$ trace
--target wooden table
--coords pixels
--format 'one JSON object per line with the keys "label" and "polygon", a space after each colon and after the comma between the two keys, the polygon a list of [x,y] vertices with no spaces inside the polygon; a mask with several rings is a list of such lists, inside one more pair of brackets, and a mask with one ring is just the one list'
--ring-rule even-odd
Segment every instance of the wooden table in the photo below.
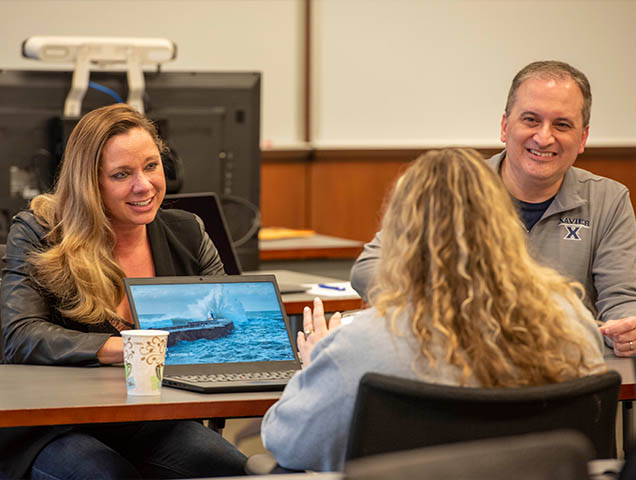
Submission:
{"label": "wooden table", "polygon": [[619,401],[621,402],[623,439],[623,447],[625,455],[627,455],[634,443],[633,434],[633,400],[636,400],[636,375],[634,369],[634,360],[629,357],[616,357],[611,349],[605,348],[604,356],[608,369],[615,370],[620,374],[622,379],[619,394]]}
{"label": "wooden table", "polygon": [[[245,272],[248,274],[271,274],[275,275],[279,284],[304,284],[337,283],[343,281],[338,279],[286,270],[260,270],[252,272]],[[348,296],[319,296],[323,301],[324,307],[326,312],[333,312],[359,309],[363,307],[363,301],[357,294]],[[314,295],[310,295],[306,293],[290,293],[281,295],[286,311],[288,315],[297,315],[302,314],[304,306],[313,306]]]}
{"label": "wooden table", "polygon": [[[215,394],[203,394],[163,386],[159,397],[127,397],[123,367],[111,366],[91,368],[27,365],[0,365],[0,427],[94,423],[180,419],[251,417],[262,416],[280,396],[280,392],[250,392]],[[285,271],[259,272],[254,273],[274,273],[280,282],[293,283],[320,283],[338,281],[330,278]],[[349,297],[324,297],[325,309],[329,311],[342,311],[360,308],[362,301],[357,295]],[[282,296],[288,315],[301,314],[304,306],[312,304],[313,296],[293,293]]]}
{"label": "wooden table", "polygon": [[627,357],[616,357],[610,348],[606,348],[604,355],[605,360],[609,369],[617,371],[621,376],[622,382],[619,394],[619,401],[631,401],[636,400],[636,375],[634,369],[634,359]]}
{"label": "wooden table", "polygon": [[364,244],[360,241],[341,238],[318,234],[307,237],[293,238],[259,241],[259,257],[261,261],[274,260],[326,259],[356,258],[362,250]]}
{"label": "wooden table", "polygon": [[0,427],[73,424],[160,420],[221,418],[262,416],[280,396],[280,392],[251,392],[212,394],[202,394],[163,386],[161,396],[145,397],[127,396],[123,367],[109,366],[94,368],[27,365],[0,365]]}

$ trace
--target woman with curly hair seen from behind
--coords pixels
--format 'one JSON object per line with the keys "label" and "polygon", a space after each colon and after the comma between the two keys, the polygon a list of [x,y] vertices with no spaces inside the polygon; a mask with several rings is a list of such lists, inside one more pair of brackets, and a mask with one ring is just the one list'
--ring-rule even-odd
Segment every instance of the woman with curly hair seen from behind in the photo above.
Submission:
{"label": "woman with curly hair seen from behind", "polygon": [[304,313],[304,331],[297,339],[305,369],[292,378],[280,400],[266,413],[261,434],[266,448],[272,452],[281,466],[295,469],[342,470],[347,436],[358,384],[363,374],[370,371],[448,385],[492,387],[520,387],[561,382],[604,370],[601,336],[590,313],[583,306],[578,296],[582,289],[553,270],[536,264],[528,254],[521,224],[508,195],[499,178],[476,151],[469,149],[446,149],[423,154],[406,170],[393,189],[382,224],[383,246],[377,280],[369,300],[373,308],[357,315],[352,323],[338,328],[339,316],[333,317],[327,327],[320,301],[315,301],[313,314],[307,307]]}
{"label": "woman with curly hair seen from behind", "polygon": [[[94,367],[123,361],[123,344],[119,332],[133,327],[124,287],[123,277],[223,274],[223,264],[200,219],[185,211],[160,209],[166,188],[161,156],[164,147],[152,122],[126,104],[116,104],[89,112],[78,123],[69,137],[58,181],[53,193],[40,195],[32,200],[29,210],[15,216],[8,236],[5,267],[1,286],[3,350],[6,363],[14,363]],[[246,457],[216,433],[198,421],[177,421],[13,428],[0,429],[0,476],[37,479],[66,478],[178,478],[241,474]]]}

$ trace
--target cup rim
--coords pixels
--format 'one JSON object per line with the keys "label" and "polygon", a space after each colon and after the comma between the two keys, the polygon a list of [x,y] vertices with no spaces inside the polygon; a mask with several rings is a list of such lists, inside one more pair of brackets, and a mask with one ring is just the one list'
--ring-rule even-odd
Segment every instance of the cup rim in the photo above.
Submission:
{"label": "cup rim", "polygon": [[131,336],[139,337],[140,336],[167,336],[170,332],[162,330],[142,329],[132,329],[130,330],[123,330],[119,333],[123,336],[122,337],[126,335]]}

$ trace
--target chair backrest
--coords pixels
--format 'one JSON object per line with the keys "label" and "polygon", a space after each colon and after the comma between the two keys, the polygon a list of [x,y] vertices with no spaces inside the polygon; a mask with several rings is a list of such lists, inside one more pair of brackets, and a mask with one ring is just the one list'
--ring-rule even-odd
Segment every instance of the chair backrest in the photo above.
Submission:
{"label": "chair backrest", "polygon": [[542,433],[458,443],[434,447],[429,447],[359,459],[348,463],[345,468],[345,479],[350,480],[379,480],[389,478],[393,480],[427,480],[450,479],[475,480],[578,480],[588,478],[588,462],[592,457],[592,447],[588,439],[577,431],[555,431]]}
{"label": "chair backrest", "polygon": [[203,193],[191,193],[166,195],[162,207],[165,208],[176,208],[188,211],[195,214],[201,218],[204,224],[206,231],[215,245],[218,251],[226,273],[230,275],[238,275],[242,273],[241,265],[232,241],[224,214],[218,198],[216,194],[212,192],[205,192]]}
{"label": "chair backrest", "polygon": [[374,373],[366,373],[361,380],[354,410],[347,448],[347,460],[382,453],[457,442],[562,429],[571,429],[583,433],[593,444],[597,458],[609,458],[615,455],[615,419],[621,378],[614,370],[605,373],[551,385],[519,388],[473,388],[432,384]]}

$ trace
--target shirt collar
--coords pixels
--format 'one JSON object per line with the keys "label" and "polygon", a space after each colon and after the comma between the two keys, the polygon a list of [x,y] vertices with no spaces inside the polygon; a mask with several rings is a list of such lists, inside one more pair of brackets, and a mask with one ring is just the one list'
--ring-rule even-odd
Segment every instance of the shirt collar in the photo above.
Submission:
{"label": "shirt collar", "polygon": [[[580,194],[581,185],[577,178],[576,171],[576,167],[570,167],[566,172],[563,182],[553,201],[545,212],[544,217],[557,213],[559,213],[579,207],[587,203],[587,200]],[[489,161],[490,166],[501,176],[501,166],[507,152],[504,149],[502,152],[493,156]]]}

